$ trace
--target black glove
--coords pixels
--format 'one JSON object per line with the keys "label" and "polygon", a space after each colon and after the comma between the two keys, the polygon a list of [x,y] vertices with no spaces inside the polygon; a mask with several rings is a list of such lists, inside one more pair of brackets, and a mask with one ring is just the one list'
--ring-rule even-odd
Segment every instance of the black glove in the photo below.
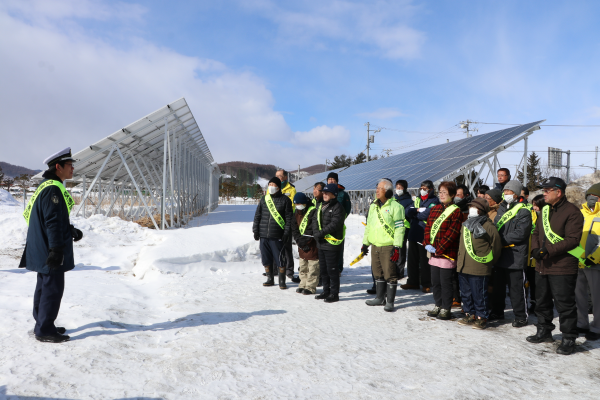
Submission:
{"label": "black glove", "polygon": [[284,234],[282,238],[282,240],[284,244],[288,242],[290,239],[290,235],[288,234]]}
{"label": "black glove", "polygon": [[316,231],[313,236],[316,241],[323,239],[325,236],[326,235],[321,232],[323,231]]}
{"label": "black glove", "polygon": [[369,250],[369,246],[363,244],[363,246],[361,248],[361,253],[362,253],[366,256],[368,254]]}
{"label": "black glove", "polygon": [[307,253],[311,250],[310,246],[304,246],[306,247],[302,247],[302,250],[306,253]]}
{"label": "black glove", "polygon": [[260,237],[259,233],[254,233],[254,239],[257,241],[259,241]]}
{"label": "black glove", "polygon": [[297,244],[299,248],[304,248],[308,243],[310,238],[302,236],[300,236],[296,241]]}
{"label": "black glove", "polygon": [[63,262],[64,257],[62,248],[55,249],[51,248],[48,256],[46,260],[46,264],[49,267],[50,271],[54,271],[60,268]]}
{"label": "black glove", "polygon": [[544,247],[540,248],[538,248],[532,249],[531,253],[533,258],[539,261],[541,261],[548,253],[547,249]]}
{"label": "black glove", "polygon": [[76,228],[72,225],[71,226],[71,231],[74,243],[82,239],[83,238],[83,234],[82,231]]}

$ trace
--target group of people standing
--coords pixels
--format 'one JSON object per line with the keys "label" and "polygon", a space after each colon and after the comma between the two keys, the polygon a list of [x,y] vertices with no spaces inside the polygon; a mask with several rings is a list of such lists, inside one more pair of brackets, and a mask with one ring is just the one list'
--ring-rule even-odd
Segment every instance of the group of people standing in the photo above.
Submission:
{"label": "group of people standing", "polygon": [[[313,186],[313,199],[309,199],[303,192],[296,193],[294,186],[287,181],[288,175],[287,171],[281,170],[268,182],[267,193],[260,200],[254,217],[253,230],[255,240],[260,241],[261,257],[267,279],[262,286],[274,286],[274,270],[278,268],[278,284],[281,289],[287,289],[286,276],[299,283],[297,293],[308,295],[315,294],[320,280],[324,291],[314,298],[330,303],[339,301],[340,276],[343,269],[343,259],[345,239],[345,220],[351,211],[351,202],[343,187],[338,184],[338,174],[331,172],[328,177],[328,183],[318,182]],[[298,279],[293,276],[294,266],[291,251],[292,239],[297,243],[300,262]]]}
{"label": "group of people standing", "polygon": [[[600,218],[600,184],[593,185],[586,193],[586,202],[581,209],[566,200],[566,182],[553,176],[542,187],[544,192],[528,202],[529,192],[518,180],[512,180],[508,168],[497,170],[498,182],[493,189],[481,184],[473,197],[467,187],[451,181],[441,182],[436,191],[431,180],[421,182],[419,194],[413,199],[408,192],[408,181],[399,180],[393,185],[389,178],[378,180],[374,199],[369,207],[361,252],[364,257],[370,252],[374,287],[367,291],[376,297],[365,302],[370,306],[384,306],[384,311],[393,311],[398,282],[403,277],[405,260],[409,276],[403,290],[414,289],[433,294],[435,305],[427,314],[441,320],[452,319],[452,307],[461,308],[464,314],[458,323],[485,330],[488,321],[505,319],[506,299],[510,300],[514,315],[512,326],[518,328],[528,325],[530,313],[535,312],[538,321],[536,334],[526,338],[531,344],[552,341],[554,307],[558,311],[562,340],[557,349],[558,354],[571,354],[575,348],[575,339],[582,332],[588,340],[600,339],[600,219],[593,226],[594,218]],[[312,201],[303,192],[286,196],[283,192],[289,184],[276,177],[269,182],[269,193],[262,198],[256,212],[253,228],[255,239],[261,241],[260,247],[267,280],[265,286],[274,286],[274,268],[279,268],[279,287],[286,290],[284,262],[290,260],[282,249],[293,238],[297,244],[300,258],[300,282],[297,293],[315,294],[320,276],[324,291],[315,297],[330,302],[339,301],[339,278],[342,270],[345,232],[344,221],[350,211],[350,201],[335,173],[329,173],[327,184],[319,182],[314,185]],[[591,297],[594,320],[589,324],[588,305]]]}

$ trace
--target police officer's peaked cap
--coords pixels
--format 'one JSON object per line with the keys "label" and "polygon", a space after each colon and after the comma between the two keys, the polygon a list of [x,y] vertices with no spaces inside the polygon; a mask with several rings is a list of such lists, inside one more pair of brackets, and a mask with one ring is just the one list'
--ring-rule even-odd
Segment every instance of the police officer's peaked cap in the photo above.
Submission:
{"label": "police officer's peaked cap", "polygon": [[76,161],[72,156],[70,147],[67,148],[52,155],[48,157],[44,160],[44,164],[48,165],[50,167],[55,166],[57,162],[58,163],[64,161]]}

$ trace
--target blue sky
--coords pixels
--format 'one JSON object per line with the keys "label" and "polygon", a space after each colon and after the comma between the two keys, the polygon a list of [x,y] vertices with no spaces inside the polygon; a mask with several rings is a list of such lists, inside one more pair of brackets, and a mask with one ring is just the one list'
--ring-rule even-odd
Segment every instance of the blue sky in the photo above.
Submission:
{"label": "blue sky", "polygon": [[[524,123],[546,118],[548,124],[600,124],[600,2],[591,1],[514,1],[492,2],[470,1],[236,1],[118,2],[65,0],[61,1],[4,1],[0,7],[0,56],[4,61],[0,71],[8,89],[0,92],[0,104],[8,132],[14,132],[0,149],[0,160],[39,169],[47,153],[71,145],[75,152],[180,96],[187,98],[217,162],[238,160],[269,163],[291,168],[319,163],[340,153],[356,154],[365,148],[365,122],[400,130],[431,132],[450,131],[445,136],[384,130],[376,135],[375,153],[390,148],[396,153],[464,137],[454,126],[463,119],[488,122]],[[532,136],[528,148],[544,152],[550,146],[586,152],[600,144],[599,128],[569,128],[545,127]],[[594,153],[577,153],[573,164],[593,165]],[[507,153],[502,162],[517,164],[518,153]],[[502,126],[478,125],[482,134]],[[33,141],[39,145],[22,146]]]}

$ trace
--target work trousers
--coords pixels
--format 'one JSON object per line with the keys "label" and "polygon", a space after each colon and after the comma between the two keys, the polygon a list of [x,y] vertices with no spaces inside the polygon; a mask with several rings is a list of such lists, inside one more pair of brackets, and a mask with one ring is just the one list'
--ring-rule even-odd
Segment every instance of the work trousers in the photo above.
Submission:
{"label": "work trousers", "polygon": [[342,248],[341,249],[338,261],[338,265],[339,273],[340,273],[343,271],[344,267],[344,253],[345,245],[346,241],[345,240],[338,246]]}
{"label": "work trousers", "polygon": [[339,261],[340,251],[319,249],[318,253],[319,255],[319,264],[322,284],[324,293],[339,294],[340,283],[339,268]]}
{"label": "work trousers", "polygon": [[400,256],[398,262],[396,263],[397,269],[396,276],[397,274],[398,280],[399,280],[403,278],[405,274],[406,265],[407,259],[407,240],[409,232],[409,229],[406,229],[403,241],[402,246],[400,249]]}
{"label": "work trousers", "polygon": [[408,277],[407,284],[416,286],[431,287],[432,285],[432,281],[430,265],[428,263],[427,252],[424,247],[417,242],[413,241],[408,241],[407,263]]}
{"label": "work trousers", "polygon": [[286,265],[284,266],[286,270],[286,275],[291,278],[294,274],[294,260],[292,248],[292,241],[290,238],[284,245],[285,256],[286,260]]}
{"label": "work trousers", "polygon": [[528,283],[529,295],[530,302],[531,304],[535,304],[535,287],[536,289],[535,280],[535,269],[536,268],[527,266],[525,269],[526,278]]}
{"label": "work trousers", "polygon": [[452,279],[453,289],[453,300],[459,303],[461,303],[461,287],[459,283],[459,278],[458,273],[455,268]]}
{"label": "work trousers", "polygon": [[307,260],[300,258],[299,261],[299,277],[301,281],[298,287],[304,289],[308,290],[312,293],[315,293],[319,278],[320,271],[319,260]]}
{"label": "work trousers", "polygon": [[271,269],[271,273],[276,274],[279,272],[279,268],[284,266],[280,265],[280,260],[283,249],[283,242],[279,239],[264,238],[260,237],[260,245],[261,259],[263,266],[268,267],[276,268],[276,270]]}
{"label": "work trousers", "polygon": [[551,330],[556,327],[552,322],[554,316],[553,309],[555,307],[559,315],[560,330],[565,338],[575,339],[578,335],[577,329],[577,312],[575,290],[578,276],[577,274],[567,275],[541,275],[536,270],[536,315],[538,319],[538,324]]}
{"label": "work trousers", "polygon": [[[592,332],[596,333],[600,333],[600,270],[586,268],[579,270],[576,286],[577,321],[578,328],[588,329]],[[590,291],[591,295],[593,308],[593,322],[589,324],[588,303]]]}
{"label": "work trousers", "polygon": [[504,315],[506,294],[506,286],[509,285],[509,295],[514,315],[517,320],[527,320],[528,316],[525,283],[525,271],[520,269],[516,270],[505,268],[495,267],[495,272],[493,284],[492,305],[492,314]]}
{"label": "work trousers", "polygon": [[435,303],[436,306],[445,309],[450,310],[452,305],[453,293],[452,276],[456,268],[440,268],[432,265],[430,266],[431,272],[431,287]]}
{"label": "work trousers", "polygon": [[47,336],[57,334],[57,330],[54,323],[58,315],[64,291],[65,278],[64,277],[64,272],[60,273],[46,274],[37,273],[37,282],[34,294],[33,317],[36,322],[34,330],[35,335],[40,336]]}
{"label": "work trousers", "polygon": [[394,246],[383,246],[381,247],[373,245],[371,247],[371,260],[373,276],[375,280],[380,280],[384,279],[389,283],[396,284],[398,279],[396,264],[390,260],[391,254]]}
{"label": "work trousers", "polygon": [[462,295],[462,305],[464,312],[483,319],[487,319],[489,317],[488,304],[489,300],[488,295],[488,288],[489,276],[479,276],[461,273],[458,273],[458,278],[460,286],[460,290]]}

